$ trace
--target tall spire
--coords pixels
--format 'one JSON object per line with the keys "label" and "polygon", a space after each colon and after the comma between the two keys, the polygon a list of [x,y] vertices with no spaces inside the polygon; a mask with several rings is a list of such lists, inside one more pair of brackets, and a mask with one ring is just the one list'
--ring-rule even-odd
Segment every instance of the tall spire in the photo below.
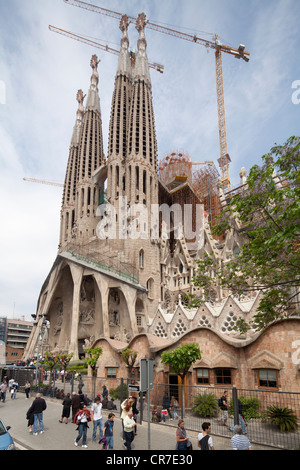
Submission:
{"label": "tall spire", "polygon": [[102,121],[101,117],[100,100],[98,92],[98,88],[99,76],[97,68],[99,63],[97,56],[93,55],[90,62],[92,72],[84,116],[82,126],[80,141],[77,174],[76,199],[75,222],[75,227],[73,231],[73,241],[81,243],[89,240],[95,233],[95,229],[97,224],[96,211],[98,207],[100,188],[93,183],[93,172],[105,163],[105,158],[103,148]]}
{"label": "tall spire", "polygon": [[116,202],[117,198],[126,194],[126,186],[127,182],[125,173],[124,162],[127,157],[128,141],[128,127],[130,108],[130,104],[132,92],[132,69],[129,51],[128,52],[129,42],[127,30],[129,24],[127,15],[123,15],[120,24],[120,30],[124,33],[121,42],[121,46],[116,75],[112,102],[109,129],[108,156],[108,170],[107,193],[107,198],[112,203]]}
{"label": "tall spire", "polygon": [[85,96],[80,88],[77,93],[76,98],[78,105],[76,116],[76,121],[73,130],[69,152],[69,155],[64,185],[61,214],[60,241],[60,246],[62,246],[71,239],[73,226],[75,221],[75,205],[76,191],[78,167],[80,138],[82,126],[84,111],[83,103]]}
{"label": "tall spire", "polygon": [[[157,175],[157,147],[152,97],[151,83],[146,48],[147,43],[145,37],[144,29],[147,23],[145,14],[141,13],[138,17],[136,24],[136,28],[139,32],[138,47],[138,51],[136,57],[133,86],[133,91],[131,103],[129,130],[128,155],[129,159],[134,160],[139,159],[141,164],[146,165],[152,171],[152,175]],[[144,201],[146,197],[139,195],[139,201]],[[139,183],[139,192],[143,186]]]}

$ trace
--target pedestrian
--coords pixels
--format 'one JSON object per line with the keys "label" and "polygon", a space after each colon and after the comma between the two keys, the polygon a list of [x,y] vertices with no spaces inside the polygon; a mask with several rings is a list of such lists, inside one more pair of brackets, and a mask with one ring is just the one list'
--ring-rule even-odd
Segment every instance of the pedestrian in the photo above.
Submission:
{"label": "pedestrian", "polygon": [[127,417],[129,412],[132,412],[132,407],[133,401],[130,396],[129,398],[124,400],[121,405],[122,412],[121,415],[122,424],[123,432],[123,439],[125,443],[124,423],[125,416],[126,417]]}
{"label": "pedestrian", "polygon": [[198,447],[202,450],[215,450],[213,444],[212,438],[209,435],[211,431],[211,423],[207,422],[202,423],[202,428],[203,432],[198,434],[198,439],[197,437],[198,443]]}
{"label": "pedestrian", "polygon": [[9,392],[11,392],[12,386],[14,382],[14,380],[12,377],[9,381]]}
{"label": "pedestrian", "polygon": [[39,422],[39,425],[40,433],[41,435],[44,431],[43,416],[43,412],[46,410],[47,406],[46,402],[44,398],[42,398],[40,393],[36,393],[36,397],[31,406],[29,409],[28,414],[33,413],[34,417],[34,436],[38,435],[37,422]]}
{"label": "pedestrian", "polygon": [[109,401],[108,399],[107,408],[107,409],[111,411],[112,410],[116,410],[117,408],[115,404],[114,403],[114,399],[112,398],[111,397]]}
{"label": "pedestrian", "polygon": [[92,440],[96,442],[97,427],[99,427],[99,439],[101,439],[103,432],[102,410],[102,404],[99,396],[96,397],[96,402],[92,404],[91,409],[91,415],[93,422],[93,431]]}
{"label": "pedestrian", "polygon": [[103,409],[107,409],[108,403],[108,398],[106,395],[102,400],[102,407]]}
{"label": "pedestrian", "polygon": [[109,399],[108,398],[108,391],[106,386],[104,384],[102,388],[103,388],[102,398],[104,399],[105,398]]}
{"label": "pedestrian", "polygon": [[178,402],[174,396],[172,396],[171,399],[171,409],[173,416],[174,419],[178,419],[179,415],[178,417],[178,410],[179,406]]}
{"label": "pedestrian", "polygon": [[14,381],[12,385],[11,392],[11,399],[16,399],[16,396],[18,388],[18,382],[16,381]]}
{"label": "pedestrian", "polygon": [[137,415],[139,414],[139,410],[137,408],[137,399],[136,397],[132,397],[133,402],[132,405],[133,418],[136,424],[135,428],[134,430],[136,436],[137,434]]}
{"label": "pedestrian", "polygon": [[4,404],[6,397],[6,393],[8,388],[6,380],[3,380],[2,384],[0,386],[0,391],[1,393],[0,400],[2,400]]}
{"label": "pedestrian", "polygon": [[162,405],[163,409],[167,410],[167,411],[169,415],[170,420],[172,420],[171,412],[170,411],[170,407],[171,405],[169,397],[167,392],[165,392],[163,399]]}
{"label": "pedestrian", "polygon": [[75,417],[78,412],[80,409],[80,398],[78,394],[75,393],[77,392],[73,392],[72,395],[71,403],[72,411],[72,421],[74,422]]}
{"label": "pedestrian", "polygon": [[90,422],[91,418],[90,413],[85,404],[83,404],[78,412],[75,417],[74,422],[79,427],[75,430],[78,430],[78,435],[75,440],[74,444],[77,446],[80,439],[83,438],[82,441],[82,445],[83,449],[89,447],[86,445],[87,437],[88,422]]}
{"label": "pedestrian", "polygon": [[134,432],[135,424],[136,424],[133,418],[133,412],[129,411],[127,415],[124,419],[124,429],[125,441],[124,446],[127,450],[131,450],[131,444],[134,439]]}
{"label": "pedestrian", "polygon": [[65,422],[67,425],[68,421],[69,416],[70,418],[70,413],[72,404],[72,400],[70,396],[70,393],[67,393],[67,394],[64,398],[62,403],[63,407],[62,415],[60,420],[58,421],[61,423],[63,423],[63,419],[65,418]]}
{"label": "pedestrian", "polygon": [[[239,419],[239,423],[242,428],[243,434],[247,434],[246,424],[245,423],[243,414],[242,405],[239,399],[238,400],[238,407]],[[234,420],[230,429],[232,430],[230,431],[234,431]]]}
{"label": "pedestrian", "polygon": [[249,440],[246,436],[243,435],[243,431],[241,426],[239,425],[235,425],[234,428],[234,435],[231,439],[232,447],[233,450],[252,450],[251,444]]}
{"label": "pedestrian", "polygon": [[228,414],[227,394],[227,392],[225,390],[222,396],[218,401],[220,407],[220,411],[221,415],[220,417],[219,424],[222,424],[222,421],[224,426],[227,426]]}
{"label": "pedestrian", "polygon": [[82,393],[82,389],[84,385],[84,384],[81,374],[78,374],[78,381],[79,379],[78,388],[78,394],[80,395]]}
{"label": "pedestrian", "polygon": [[34,424],[34,416],[33,412],[29,409],[26,414],[26,418],[28,422],[27,427],[29,427],[29,433],[33,432],[32,431],[32,427]]}
{"label": "pedestrian", "polygon": [[161,414],[159,410],[158,409],[157,405],[155,405],[153,406],[152,415],[152,422],[157,423],[161,421]]}
{"label": "pedestrian", "polygon": [[106,449],[108,445],[109,450],[113,450],[113,433],[114,419],[115,415],[113,413],[109,413],[108,416],[108,418],[104,425],[103,433],[103,437],[105,437],[106,441]]}
{"label": "pedestrian", "polygon": [[29,399],[29,395],[31,387],[31,385],[29,381],[27,379],[24,389],[25,389],[26,399]]}
{"label": "pedestrian", "polygon": [[184,427],[184,422],[181,418],[178,422],[178,426],[176,432],[176,450],[188,450],[188,441],[189,439],[186,433],[186,431]]}
{"label": "pedestrian", "polygon": [[78,394],[80,398],[80,403],[83,404],[83,403],[86,404],[88,403],[85,403],[85,397],[82,391],[82,389],[79,389],[78,392]]}

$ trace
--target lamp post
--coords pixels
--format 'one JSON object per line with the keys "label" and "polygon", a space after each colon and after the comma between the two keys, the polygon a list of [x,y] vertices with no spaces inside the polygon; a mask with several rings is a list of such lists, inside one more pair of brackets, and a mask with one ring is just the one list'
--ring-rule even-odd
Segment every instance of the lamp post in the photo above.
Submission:
{"label": "lamp post", "polygon": [[38,328],[38,335],[37,350],[36,369],[36,380],[35,384],[37,388],[38,378],[38,374],[39,356],[39,347],[41,336],[41,331],[44,326],[44,321],[40,321],[47,315],[45,314],[39,314],[39,319],[36,324],[37,324]]}

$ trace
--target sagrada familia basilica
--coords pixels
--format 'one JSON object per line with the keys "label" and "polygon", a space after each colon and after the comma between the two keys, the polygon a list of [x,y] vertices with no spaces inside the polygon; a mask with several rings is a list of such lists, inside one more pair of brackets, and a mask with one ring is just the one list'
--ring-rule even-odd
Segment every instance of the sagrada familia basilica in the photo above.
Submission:
{"label": "sagrada familia basilica", "polygon": [[[208,293],[208,300],[196,309],[187,308],[183,297],[188,293],[202,294],[192,282],[197,266],[196,260],[208,254],[223,264],[243,243],[243,235],[237,221],[223,240],[214,239],[210,231],[211,205],[204,204],[192,181],[190,158],[178,153],[161,163],[158,159],[151,81],[146,50],[145,27],[145,15],[140,13],[136,25],[139,35],[134,61],[129,50],[128,25],[127,17],[123,16],[120,26],[122,37],[111,107],[107,156],[104,156],[101,111],[98,84],[98,57],[93,55],[90,64],[92,70],[90,86],[86,96],[81,89],[77,94],[78,109],[70,144],[64,185],[60,223],[60,236],[58,252],[38,297],[36,317],[38,322],[32,333],[24,354],[24,360],[35,355],[42,322],[46,319],[49,323],[43,349],[59,353],[73,353],[74,360],[83,357],[87,346],[101,346],[103,350],[98,372],[100,377],[105,377],[108,369],[113,370],[116,377],[126,376],[120,354],[127,346],[138,352],[138,359],[147,357],[155,360],[155,380],[168,384],[173,374],[160,361],[161,353],[184,343],[197,342],[203,358],[192,366],[187,379],[190,384],[224,384],[250,388],[265,386],[278,389],[298,390],[300,378],[300,322],[297,316],[272,325],[260,332],[250,330],[242,336],[233,328],[239,317],[249,321],[255,313],[259,302],[260,292],[237,298],[221,288],[216,278],[215,289]],[[216,183],[215,195],[221,207],[225,198],[222,187]],[[247,177],[243,168],[240,175],[242,185]]]}

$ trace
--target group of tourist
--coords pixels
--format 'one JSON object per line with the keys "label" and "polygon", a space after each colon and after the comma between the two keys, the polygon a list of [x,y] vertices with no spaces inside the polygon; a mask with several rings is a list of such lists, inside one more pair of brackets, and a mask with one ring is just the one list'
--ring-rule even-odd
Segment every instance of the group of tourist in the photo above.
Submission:
{"label": "group of tourist", "polygon": [[[97,441],[97,432],[99,428],[99,442],[103,449],[114,449],[113,432],[115,414],[112,411],[117,409],[113,399],[108,397],[108,390],[104,384],[101,397],[98,393],[93,403],[79,388],[78,393],[67,393],[62,399],[62,412],[58,422],[67,424],[70,418],[73,423],[77,425],[76,431],[79,431],[73,444],[77,447],[82,439],[82,447],[87,449],[87,431],[89,422],[93,423],[92,441]],[[121,414],[123,445],[126,450],[131,450],[132,443],[137,433],[137,417],[139,413],[137,406],[137,397],[130,396],[121,403]],[[43,414],[47,407],[45,399],[38,393],[35,399],[28,410],[26,416],[28,422],[29,432],[36,436],[38,432],[38,424],[40,433],[44,433]],[[169,399],[167,392],[165,393],[162,402],[162,408],[160,412],[156,404],[152,408],[152,422],[157,423],[161,421],[165,422],[166,416],[169,415],[170,420],[178,418],[178,403],[174,396]],[[230,427],[234,434],[231,440],[232,449],[243,450],[251,450],[251,444],[245,434],[247,433],[242,416],[241,405],[239,401],[240,424]],[[179,451],[187,451],[192,450],[192,444],[185,428],[183,419],[178,420],[176,432],[176,443],[175,448]],[[197,445],[200,450],[215,450],[211,434],[211,423],[205,421],[202,425],[202,430],[197,437]],[[18,386],[16,380],[4,378],[0,385],[1,400],[5,403],[6,392],[11,390],[11,398],[15,397]],[[226,390],[218,401],[220,412],[219,424],[227,426],[228,412],[227,392]],[[29,398],[30,384],[28,380],[24,387],[27,399]],[[105,422],[103,423],[102,411],[104,408],[110,411]]]}
{"label": "group of tourist", "polygon": [[13,378],[9,380],[8,379],[6,375],[1,382],[0,385],[0,401],[4,402],[5,404],[7,392],[10,393],[11,399],[15,399],[16,397],[19,385],[17,381],[18,380],[13,379]]}

